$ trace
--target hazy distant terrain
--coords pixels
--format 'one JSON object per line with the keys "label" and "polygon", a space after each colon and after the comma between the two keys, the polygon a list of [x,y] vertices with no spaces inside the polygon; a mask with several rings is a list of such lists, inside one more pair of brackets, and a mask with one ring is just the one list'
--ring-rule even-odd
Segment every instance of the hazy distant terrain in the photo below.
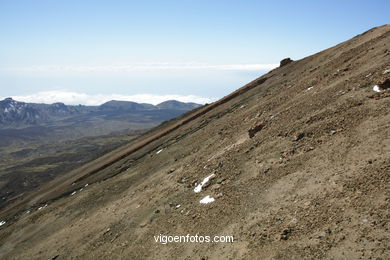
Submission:
{"label": "hazy distant terrain", "polygon": [[39,104],[19,102],[10,98],[0,101],[0,146],[6,146],[12,144],[19,144],[30,143],[31,141],[48,142],[60,140],[72,140],[83,137],[103,135],[124,130],[133,130],[146,129],[155,126],[163,121],[168,120],[188,111],[200,106],[194,103],[184,103],[176,101],[167,101],[155,106],[150,104],[139,104],[134,102],[120,101],[110,101],[98,106],[69,106],[62,103],[46,104]]}
{"label": "hazy distant terrain", "polygon": [[130,141],[146,130],[201,105],[193,103],[184,103],[176,101],[166,101],[156,106],[149,104],[139,104],[134,102],[120,101],[111,101],[99,106],[68,106],[62,103],[49,104],[38,104],[19,102],[7,97],[7,99],[0,101],[0,207],[24,193],[29,191],[54,178]]}

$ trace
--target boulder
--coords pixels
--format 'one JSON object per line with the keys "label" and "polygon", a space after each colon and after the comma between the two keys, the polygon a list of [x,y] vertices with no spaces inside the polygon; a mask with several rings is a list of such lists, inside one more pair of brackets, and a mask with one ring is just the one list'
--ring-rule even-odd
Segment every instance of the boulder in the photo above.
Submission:
{"label": "boulder", "polygon": [[378,83],[377,84],[380,90],[385,90],[390,89],[390,78],[388,78],[378,81]]}
{"label": "boulder", "polygon": [[261,123],[258,123],[251,127],[248,131],[248,132],[250,138],[254,137],[254,135],[262,129],[264,128],[265,124],[264,122],[259,122]]}
{"label": "boulder", "polygon": [[294,61],[290,58],[286,58],[280,61],[280,67],[282,67]]}

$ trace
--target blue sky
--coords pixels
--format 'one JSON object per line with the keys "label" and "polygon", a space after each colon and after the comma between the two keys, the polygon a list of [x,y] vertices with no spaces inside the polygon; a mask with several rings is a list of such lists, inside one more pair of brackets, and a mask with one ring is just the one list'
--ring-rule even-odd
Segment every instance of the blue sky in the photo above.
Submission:
{"label": "blue sky", "polygon": [[302,1],[270,1],[188,0],[174,1],[166,0],[154,1],[86,0],[80,1],[66,0],[0,0],[0,98],[10,96],[26,101],[96,104],[112,98],[155,103],[165,99],[176,98],[185,101],[205,102],[224,96],[247,82],[254,79],[273,67],[283,58],[299,59],[337,44],[373,27],[388,23],[388,12],[390,8],[390,0],[355,1]]}

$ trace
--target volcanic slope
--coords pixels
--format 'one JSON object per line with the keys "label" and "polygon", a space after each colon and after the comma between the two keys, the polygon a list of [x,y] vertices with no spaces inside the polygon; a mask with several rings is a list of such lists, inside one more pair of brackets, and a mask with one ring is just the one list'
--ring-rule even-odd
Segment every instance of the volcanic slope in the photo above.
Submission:
{"label": "volcanic slope", "polygon": [[[0,221],[7,221],[0,228],[0,259],[341,259],[390,259],[389,219],[390,185],[390,92],[384,87],[378,93],[372,88],[390,78],[390,25],[384,25],[370,30],[336,46],[298,61],[291,62],[264,75],[217,102],[207,105],[158,127],[119,150],[113,152],[95,165],[87,165],[78,172],[69,173],[66,181],[53,181],[41,190],[5,209],[0,214]],[[160,235],[234,235],[234,243],[156,243],[154,237]],[[200,192],[194,192],[194,188],[206,177],[214,174]],[[201,205],[200,200],[209,194],[215,201]]]}

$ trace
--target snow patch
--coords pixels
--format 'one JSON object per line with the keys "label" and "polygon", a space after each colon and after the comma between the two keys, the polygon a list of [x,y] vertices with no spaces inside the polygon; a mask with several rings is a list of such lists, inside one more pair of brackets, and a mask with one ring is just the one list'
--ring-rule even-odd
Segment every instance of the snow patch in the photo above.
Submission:
{"label": "snow patch", "polygon": [[203,204],[207,204],[215,201],[215,200],[214,198],[209,196],[208,194],[207,196],[200,200],[200,203]]}
{"label": "snow patch", "polygon": [[155,153],[158,154],[162,152],[164,150],[162,149],[159,150]]}
{"label": "snow patch", "polygon": [[381,91],[378,85],[376,85],[373,87],[373,91],[377,92],[381,92]]}
{"label": "snow patch", "polygon": [[45,204],[45,205],[38,208],[38,210],[40,210],[48,206],[48,204]]}
{"label": "snow patch", "polygon": [[0,221],[0,226],[4,225],[6,222],[4,221]]}
{"label": "snow patch", "polygon": [[215,176],[215,174],[212,174],[208,176],[203,179],[202,182],[195,187],[194,190],[195,193],[199,193],[202,189],[202,188],[210,179],[211,178]]}

